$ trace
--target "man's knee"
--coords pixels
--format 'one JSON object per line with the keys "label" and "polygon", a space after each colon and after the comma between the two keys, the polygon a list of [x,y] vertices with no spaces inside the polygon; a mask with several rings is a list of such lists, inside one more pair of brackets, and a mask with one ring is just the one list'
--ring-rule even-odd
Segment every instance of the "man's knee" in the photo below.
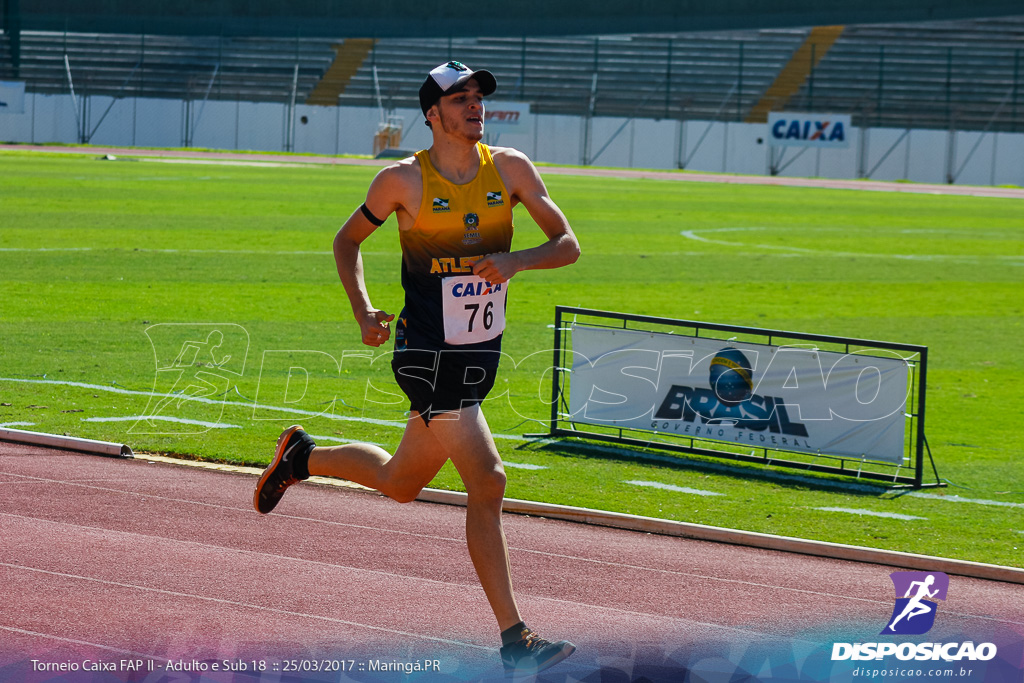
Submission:
{"label": "man's knee", "polygon": [[408,477],[391,477],[386,480],[381,488],[381,492],[397,502],[402,503],[408,503],[416,500],[425,485],[423,483]]}
{"label": "man's knee", "polygon": [[422,489],[406,488],[408,489],[398,489],[389,494],[389,497],[399,503],[407,503],[415,501]]}
{"label": "man's knee", "polygon": [[475,476],[472,481],[465,482],[467,487],[467,493],[472,496],[484,499],[503,499],[507,481],[506,475],[503,469],[500,465],[496,465],[493,469],[489,469]]}

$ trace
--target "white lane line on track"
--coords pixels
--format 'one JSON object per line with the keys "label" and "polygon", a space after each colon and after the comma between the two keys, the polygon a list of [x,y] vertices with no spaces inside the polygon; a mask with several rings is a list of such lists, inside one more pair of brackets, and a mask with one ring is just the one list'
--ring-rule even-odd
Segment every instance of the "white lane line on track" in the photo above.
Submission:
{"label": "white lane line on track", "polygon": [[151,593],[177,598],[193,599],[221,605],[321,621],[355,627],[418,639],[492,652],[494,648],[453,640],[382,627],[330,617],[274,608],[256,604],[144,586],[55,571],[22,565],[18,565],[0,562],[0,567],[38,573],[48,576],[62,578]]}
{"label": "white lane line on track", "polygon": [[[175,503],[180,503],[242,513],[247,515],[256,514],[251,507],[238,507],[188,499],[176,498],[150,493],[98,486],[72,481],[61,480],[0,471],[1,474],[27,479],[39,482],[65,485],[91,489],[148,499],[159,500]],[[433,540],[465,543],[463,538],[446,537],[361,525],[278,513],[274,512],[275,517],[284,518],[304,522],[313,522],[326,525],[365,530],[379,531]]]}
{"label": "white lane line on track", "polygon": [[[700,579],[712,582],[801,594],[805,594],[872,604],[889,605],[889,600],[867,598],[714,576],[692,572],[651,567],[518,547],[510,544],[509,549],[513,551],[601,566],[674,576]],[[275,516],[298,521],[344,527],[459,544],[464,544],[464,538],[448,537],[398,530],[275,513]],[[329,567],[338,567],[382,575],[391,578],[410,578],[379,570],[352,568],[318,561],[207,544],[177,539],[166,539],[216,550],[227,550],[301,562],[307,562]],[[251,510],[183,499],[176,499],[88,485],[80,486],[127,494],[214,507],[248,514]],[[0,512],[0,517],[4,516],[76,527],[104,532],[137,535],[147,538],[164,538],[69,523]],[[1024,622],[1018,622],[988,616],[946,611],[949,616],[985,620],[1024,626]],[[416,577],[421,581],[446,585],[457,585],[425,578]],[[531,596],[536,598],[577,604],[581,603],[540,596]],[[80,485],[75,482],[64,482],[57,480],[45,480],[54,483]],[[630,614],[645,614],[621,610],[617,610]],[[466,588],[479,588],[474,585],[465,585]],[[693,621],[708,626],[718,626]],[[614,610],[618,608],[600,607]],[[13,475],[25,477],[29,475]]]}
{"label": "white lane line on track", "polygon": [[163,657],[116,648],[91,642],[27,630],[0,624],[0,630],[11,632],[24,635],[91,647],[111,652],[154,660],[162,660],[166,658]]}
{"label": "white lane line on track", "polygon": [[[225,551],[243,555],[267,558],[277,561],[286,561],[302,564],[308,564],[320,567],[345,570],[407,581],[411,579],[425,583],[469,589],[479,589],[479,585],[458,583],[404,574],[397,574],[383,570],[363,568],[292,556],[220,545],[170,537],[153,535],[73,523],[7,513],[0,513],[0,517],[7,517],[37,523],[51,524],[56,526],[138,539],[145,539],[194,547],[221,553]],[[383,529],[367,528],[376,531],[387,531]]]}
{"label": "white lane line on track", "polygon": [[[169,539],[130,532],[125,532],[28,517],[0,512],[0,516],[14,517],[37,522],[41,521],[60,526],[68,526],[88,530],[162,541],[170,541],[222,552],[227,551],[325,567],[370,574],[407,581],[411,579],[425,583],[483,592],[479,585],[463,584],[407,575],[398,575],[383,571],[330,564],[319,561],[245,550],[176,539]],[[162,594],[207,600],[222,604],[260,609],[292,616],[303,616],[356,626],[435,641],[456,644],[489,651],[493,648],[440,638],[425,636],[328,617],[294,612],[223,599],[128,584],[15,564],[0,562],[0,566],[38,572],[50,575],[82,580],[101,584],[156,592]],[[668,615],[650,613],[527,593],[522,595],[522,599],[553,602],[581,609],[610,612],[627,616],[721,630],[750,636],[773,637],[777,634]]]}

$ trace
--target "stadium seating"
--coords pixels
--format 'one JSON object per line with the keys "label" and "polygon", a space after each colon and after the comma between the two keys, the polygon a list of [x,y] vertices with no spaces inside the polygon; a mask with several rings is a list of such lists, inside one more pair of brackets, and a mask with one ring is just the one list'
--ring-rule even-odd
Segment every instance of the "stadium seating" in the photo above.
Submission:
{"label": "stadium seating", "polygon": [[194,100],[206,98],[208,89],[210,99],[232,99],[283,102],[290,99],[298,65],[297,91],[303,95],[313,88],[333,59],[332,40],[217,37],[181,37],[150,35],[87,34],[31,32],[21,33],[21,61],[19,77],[27,82],[27,91],[51,94],[68,92],[67,70],[64,59],[66,55],[76,93],[80,95],[116,95]]}
{"label": "stadium seating", "polygon": [[[417,107],[417,90],[427,69],[451,57],[493,71],[501,84],[500,98],[529,101],[536,113],[727,121],[749,121],[759,102],[812,34],[807,28],[636,36],[352,40],[309,38],[192,37],[23,32],[20,41],[20,64],[15,68],[7,36],[0,36],[0,77],[25,79],[29,93],[67,93],[66,54],[77,94],[286,102],[294,95],[300,104]],[[901,25],[846,26],[836,41],[813,59],[819,63],[787,88],[784,106],[791,110],[851,113],[856,125],[975,130],[1024,130],[1024,16],[997,19]]]}
{"label": "stadium seating", "polygon": [[799,110],[851,112],[857,121],[870,126],[1022,131],[1024,127],[1024,16],[966,22],[937,22],[914,25],[910,34],[896,26],[849,26],[815,71],[813,81],[806,84],[792,103]]}

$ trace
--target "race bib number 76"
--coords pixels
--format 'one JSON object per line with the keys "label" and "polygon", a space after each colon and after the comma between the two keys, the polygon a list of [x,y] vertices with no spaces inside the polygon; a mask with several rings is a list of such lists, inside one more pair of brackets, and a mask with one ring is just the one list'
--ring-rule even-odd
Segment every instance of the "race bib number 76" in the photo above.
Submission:
{"label": "race bib number 76", "polygon": [[446,277],[442,281],[442,295],[445,336],[445,343],[459,345],[479,343],[493,339],[502,333],[505,327],[505,311],[507,284],[492,284],[475,275]]}

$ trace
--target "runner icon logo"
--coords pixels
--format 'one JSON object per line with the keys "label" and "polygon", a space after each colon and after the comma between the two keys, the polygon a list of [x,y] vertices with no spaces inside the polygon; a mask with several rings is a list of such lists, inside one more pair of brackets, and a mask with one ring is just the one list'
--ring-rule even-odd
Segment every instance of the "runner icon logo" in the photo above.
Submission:
{"label": "runner icon logo", "polygon": [[894,585],[896,597],[893,612],[886,627],[880,634],[920,635],[928,632],[934,624],[938,604],[933,599],[945,600],[949,585],[949,577],[943,572],[893,572],[890,577]]}

